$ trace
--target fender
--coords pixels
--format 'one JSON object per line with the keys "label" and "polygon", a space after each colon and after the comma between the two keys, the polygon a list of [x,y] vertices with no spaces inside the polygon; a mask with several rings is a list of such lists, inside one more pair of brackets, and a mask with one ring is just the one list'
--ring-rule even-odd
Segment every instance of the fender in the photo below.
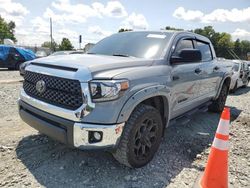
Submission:
{"label": "fender", "polygon": [[[215,101],[219,96],[220,94],[220,92],[224,83],[227,78],[230,78],[230,83],[231,81],[231,75],[228,71],[227,73],[225,73],[221,81],[218,89],[217,92],[216,96],[214,98]],[[229,86],[230,88],[230,84],[229,82]]]}
{"label": "fender", "polygon": [[163,85],[154,85],[156,86],[152,86],[144,88],[140,90],[133,95],[127,100],[119,114],[117,121],[118,122],[126,122],[137,105],[147,99],[158,96],[162,96],[164,99],[164,115],[167,119],[166,118],[167,123],[168,123],[170,115],[169,103],[170,95],[170,90],[167,86]]}

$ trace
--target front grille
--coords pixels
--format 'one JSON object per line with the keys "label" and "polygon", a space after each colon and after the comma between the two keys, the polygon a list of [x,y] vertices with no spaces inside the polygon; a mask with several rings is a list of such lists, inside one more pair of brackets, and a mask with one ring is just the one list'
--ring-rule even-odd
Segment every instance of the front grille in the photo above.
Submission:
{"label": "front grille", "polygon": [[[28,95],[32,97],[48,103],[51,104],[68,109],[72,110],[76,110],[78,108],[83,104],[82,93],[80,83],[79,81],[52,76],[42,74],[28,71],[25,72],[25,73],[23,86],[24,90]],[[36,88],[36,86],[37,82],[42,80],[45,82],[46,88],[44,92],[38,92]]]}

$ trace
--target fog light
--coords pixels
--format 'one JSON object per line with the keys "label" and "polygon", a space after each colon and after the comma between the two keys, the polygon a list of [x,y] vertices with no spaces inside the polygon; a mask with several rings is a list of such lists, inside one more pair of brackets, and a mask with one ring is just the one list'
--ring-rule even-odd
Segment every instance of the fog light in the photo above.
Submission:
{"label": "fog light", "polygon": [[101,141],[103,137],[103,132],[99,131],[89,131],[89,140],[88,138],[90,144],[91,143],[96,143]]}
{"label": "fog light", "polygon": [[98,142],[101,138],[101,134],[98,132],[94,132],[94,137]]}

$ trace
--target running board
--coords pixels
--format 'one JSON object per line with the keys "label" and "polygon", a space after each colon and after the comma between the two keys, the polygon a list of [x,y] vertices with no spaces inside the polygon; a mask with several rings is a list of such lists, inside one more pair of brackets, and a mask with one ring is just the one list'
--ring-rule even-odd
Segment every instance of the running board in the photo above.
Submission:
{"label": "running board", "polygon": [[207,102],[187,112],[186,113],[171,120],[170,119],[169,126],[176,124],[180,125],[184,125],[188,123],[192,119],[192,115],[194,115],[196,113],[200,112],[204,113],[202,112],[206,112],[208,111],[208,107],[212,102],[208,101],[210,102]]}

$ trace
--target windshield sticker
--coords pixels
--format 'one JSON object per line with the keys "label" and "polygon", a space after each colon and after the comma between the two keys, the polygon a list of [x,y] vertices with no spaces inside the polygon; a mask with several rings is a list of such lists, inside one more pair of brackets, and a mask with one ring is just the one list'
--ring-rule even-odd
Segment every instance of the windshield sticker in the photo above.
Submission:
{"label": "windshield sticker", "polygon": [[148,34],[147,37],[150,38],[157,38],[162,39],[166,38],[166,35],[156,34]]}

